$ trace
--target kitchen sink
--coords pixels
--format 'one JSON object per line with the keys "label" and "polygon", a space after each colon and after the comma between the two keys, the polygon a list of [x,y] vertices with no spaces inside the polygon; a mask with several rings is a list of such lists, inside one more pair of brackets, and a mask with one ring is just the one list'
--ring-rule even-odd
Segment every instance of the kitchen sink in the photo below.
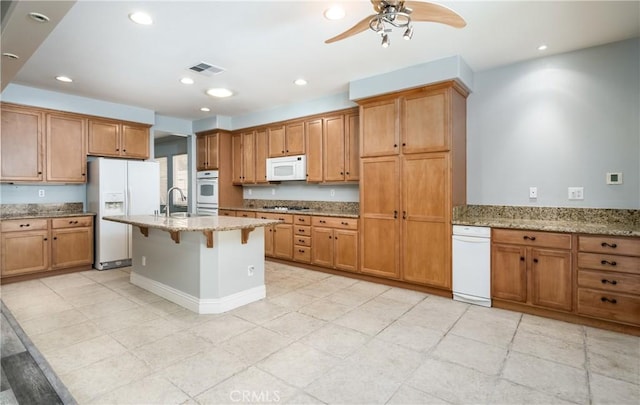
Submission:
{"label": "kitchen sink", "polygon": [[182,212],[174,212],[176,213],[171,213],[170,216],[176,218],[184,218],[196,217],[200,216],[194,213]]}

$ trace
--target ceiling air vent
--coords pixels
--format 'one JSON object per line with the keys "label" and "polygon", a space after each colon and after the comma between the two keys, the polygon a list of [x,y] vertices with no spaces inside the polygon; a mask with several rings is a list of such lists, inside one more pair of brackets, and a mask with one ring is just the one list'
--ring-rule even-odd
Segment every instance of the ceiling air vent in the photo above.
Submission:
{"label": "ceiling air vent", "polygon": [[188,68],[189,70],[209,76],[215,75],[220,73],[224,71],[225,69],[210,64],[205,62],[201,62],[197,64]]}

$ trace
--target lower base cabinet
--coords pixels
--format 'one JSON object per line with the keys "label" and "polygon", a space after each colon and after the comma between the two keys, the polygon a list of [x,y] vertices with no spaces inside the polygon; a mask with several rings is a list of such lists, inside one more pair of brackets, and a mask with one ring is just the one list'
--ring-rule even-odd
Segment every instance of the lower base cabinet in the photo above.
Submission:
{"label": "lower base cabinet", "polygon": [[311,258],[312,264],[330,268],[354,272],[358,272],[358,219],[338,217],[318,217],[314,216],[312,219],[312,240],[313,246]]}
{"label": "lower base cabinet", "polygon": [[260,213],[255,216],[262,219],[273,219],[280,220],[281,223],[267,227],[265,227],[265,255],[271,257],[289,260],[293,260],[293,216],[289,214]]}
{"label": "lower base cabinet", "polygon": [[1,270],[0,274],[2,278],[90,265],[93,263],[93,217],[88,215],[83,217],[71,217],[48,219],[10,220],[2,221],[0,239],[2,243],[1,260]]}

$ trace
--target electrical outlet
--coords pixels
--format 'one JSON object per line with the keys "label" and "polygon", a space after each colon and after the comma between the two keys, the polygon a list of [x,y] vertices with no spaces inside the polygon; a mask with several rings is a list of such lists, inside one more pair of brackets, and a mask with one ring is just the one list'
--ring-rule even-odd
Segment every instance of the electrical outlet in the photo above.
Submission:
{"label": "electrical outlet", "polygon": [[141,264],[142,266],[146,266],[146,256],[142,256],[141,259]]}
{"label": "electrical outlet", "polygon": [[252,190],[250,187],[248,190],[248,195],[252,195]]}
{"label": "electrical outlet", "polygon": [[537,187],[530,187],[529,190],[529,198],[531,199],[535,199],[539,196],[538,195]]}
{"label": "electrical outlet", "polygon": [[275,188],[272,188],[271,190],[271,194],[274,195],[275,195],[276,191],[275,192]]}
{"label": "electrical outlet", "polygon": [[333,197],[335,196],[335,189],[330,189],[330,196]]}
{"label": "electrical outlet", "polygon": [[38,192],[38,196],[41,197],[45,197],[45,190],[43,189],[39,189]]}
{"label": "electrical outlet", "polygon": [[248,268],[248,276],[250,276],[250,277],[254,275],[255,270],[255,266],[253,265],[249,265]]}
{"label": "electrical outlet", "polygon": [[568,199],[571,200],[584,200],[584,187],[569,187],[568,190]]}

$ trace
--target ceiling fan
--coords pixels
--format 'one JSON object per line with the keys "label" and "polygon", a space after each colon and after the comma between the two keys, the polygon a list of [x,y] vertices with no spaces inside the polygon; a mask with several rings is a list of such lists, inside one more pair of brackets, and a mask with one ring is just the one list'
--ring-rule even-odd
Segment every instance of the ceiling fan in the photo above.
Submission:
{"label": "ceiling fan", "polygon": [[342,33],[325,41],[325,43],[332,43],[352,36],[364,31],[368,28],[381,35],[383,47],[388,47],[390,43],[388,34],[392,29],[388,26],[399,28],[406,28],[403,37],[407,40],[411,39],[413,32],[412,22],[433,22],[445,24],[457,28],[461,28],[467,25],[465,20],[459,15],[447,7],[432,3],[417,1],[387,0],[371,0],[375,14],[366,17],[349,29]]}

